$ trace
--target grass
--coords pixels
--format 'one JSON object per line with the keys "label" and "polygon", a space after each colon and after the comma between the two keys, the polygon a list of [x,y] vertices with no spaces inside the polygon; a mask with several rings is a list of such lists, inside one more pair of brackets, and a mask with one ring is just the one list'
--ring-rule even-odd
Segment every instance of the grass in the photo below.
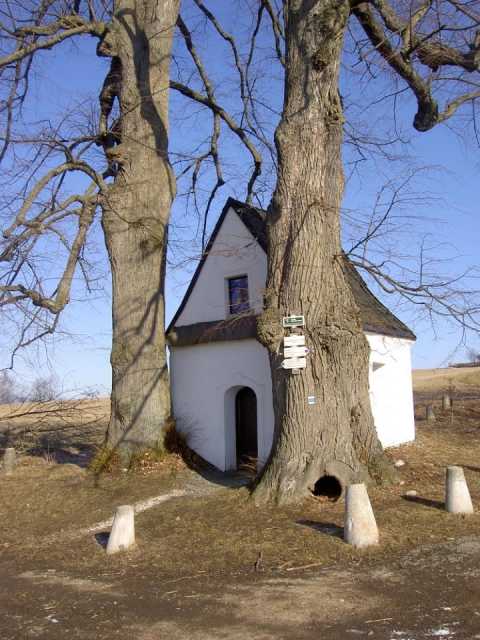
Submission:
{"label": "grass", "polygon": [[[425,402],[442,396],[444,377],[441,373],[427,383],[423,380],[416,390],[417,441],[387,451],[392,461],[405,463],[397,467],[402,483],[385,487],[374,487],[368,490],[382,539],[379,546],[363,550],[354,549],[343,542],[342,535],[344,505],[342,500],[335,502],[323,497],[311,497],[296,507],[274,508],[257,507],[250,501],[247,488],[233,489],[210,485],[186,465],[179,454],[168,454],[163,460],[142,465],[138,472],[95,477],[77,465],[47,463],[38,449],[27,450],[16,476],[0,476],[0,555],[6,560],[88,576],[124,573],[137,576],[161,576],[163,581],[194,577],[251,573],[260,554],[259,570],[279,574],[297,573],[317,567],[350,566],[390,559],[414,547],[478,532],[479,513],[468,516],[457,516],[444,512],[445,466],[458,465],[464,468],[474,506],[480,506],[480,386],[475,382],[461,383],[455,399],[453,426],[450,411],[437,410],[438,420],[430,424],[423,419]],[[185,490],[187,494],[160,504],[137,515],[135,520],[137,545],[123,554],[107,556],[92,533],[107,533],[109,526],[88,533],[87,529],[112,517],[118,505],[136,503],[175,490]],[[68,446],[84,452],[81,429],[65,430],[43,431],[40,441],[65,462]],[[103,436],[103,418],[97,415],[96,430],[88,432],[89,446],[93,447]],[[84,464],[84,459],[72,452],[70,459]],[[12,436],[11,427],[3,442]]]}
{"label": "grass", "polygon": [[[480,432],[480,367],[469,369],[459,369],[453,368],[433,370],[413,371],[415,406],[415,419],[417,427],[432,428],[436,430],[450,428],[460,432]],[[426,422],[426,404],[433,404],[437,418],[433,423]],[[442,395],[450,395],[452,402],[451,408],[442,411]]]}

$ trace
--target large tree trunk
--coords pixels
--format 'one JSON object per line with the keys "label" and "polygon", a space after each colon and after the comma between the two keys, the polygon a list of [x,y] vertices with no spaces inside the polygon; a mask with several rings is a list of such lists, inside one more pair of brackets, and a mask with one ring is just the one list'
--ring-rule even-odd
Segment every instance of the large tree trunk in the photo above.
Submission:
{"label": "large tree trunk", "polygon": [[175,181],[168,159],[168,103],[170,59],[173,31],[181,0],[146,0],[141,3],[134,0],[118,0],[115,4],[115,13],[110,40],[104,47],[114,59],[113,69],[118,73],[116,95],[120,105],[121,139],[118,145],[107,149],[111,164],[118,171],[108,197],[103,203],[102,222],[111,265],[113,296],[113,340],[111,356],[112,376],[111,416],[107,433],[107,448],[119,450],[123,466],[128,466],[134,454],[152,447],[163,447],[163,430],[171,412],[171,408],[164,335],[164,283],[168,220],[175,191]]}
{"label": "large tree trunk", "polygon": [[[272,375],[275,419],[273,448],[254,493],[255,500],[284,503],[302,499],[323,475],[335,476],[342,486],[364,480],[368,473],[384,475],[388,467],[374,427],[369,400],[369,346],[363,333],[359,313],[346,279],[340,241],[340,208],[344,185],[341,153],[343,117],[338,88],[338,78],[344,33],[349,15],[349,3],[345,0],[286,0],[284,4],[287,54],[284,112],[276,134],[279,163],[277,186],[267,215],[267,231],[269,246],[269,272],[265,298],[266,310],[258,319],[258,338],[268,348]],[[309,353],[306,368],[296,375],[281,368],[284,332],[281,316],[305,315],[304,332]],[[315,396],[315,404],[307,403],[307,396]]]}

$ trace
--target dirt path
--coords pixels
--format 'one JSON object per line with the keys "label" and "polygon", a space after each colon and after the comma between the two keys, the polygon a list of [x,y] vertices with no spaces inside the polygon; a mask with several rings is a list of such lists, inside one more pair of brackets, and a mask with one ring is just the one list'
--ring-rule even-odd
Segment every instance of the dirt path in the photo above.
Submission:
{"label": "dirt path", "polygon": [[462,539],[420,548],[397,561],[368,568],[330,569],[300,575],[253,573],[249,575],[209,576],[196,572],[168,580],[154,573],[133,577],[126,566],[120,575],[105,575],[87,579],[50,571],[36,571],[13,565],[0,567],[0,637],[4,640],[35,638],[86,638],[105,639],[127,637],[142,640],[172,639],[206,640],[225,638],[231,640],[256,639],[260,640],[345,639],[358,636],[386,640],[442,637],[457,640],[480,638],[480,536],[471,536]]}

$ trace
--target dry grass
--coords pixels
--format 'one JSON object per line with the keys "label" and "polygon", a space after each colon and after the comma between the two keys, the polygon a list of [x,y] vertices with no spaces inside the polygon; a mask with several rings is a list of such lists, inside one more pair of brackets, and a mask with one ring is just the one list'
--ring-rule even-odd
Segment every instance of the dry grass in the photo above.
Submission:
{"label": "dry grass", "polygon": [[438,397],[449,390],[452,384],[458,394],[480,396],[480,366],[469,368],[455,368],[433,369],[417,370],[413,371],[413,377],[414,391],[416,396],[423,396],[425,395]]}
{"label": "dry grass", "polygon": [[[264,554],[258,568],[270,572],[302,572],[304,567],[350,566],[392,558],[411,547],[478,532],[479,513],[466,517],[449,514],[443,510],[446,465],[461,465],[464,469],[474,505],[480,505],[480,431],[479,427],[480,385],[462,380],[461,384],[469,387],[454,402],[454,427],[441,415],[435,424],[419,421],[416,442],[391,449],[388,454],[393,461],[405,462],[398,468],[401,484],[370,489],[370,496],[380,531],[381,545],[361,551],[348,546],[342,540],[344,502],[312,497],[299,506],[287,508],[256,507],[249,498],[248,490],[217,487],[207,483],[187,467],[178,454],[170,454],[164,461],[145,466],[141,472],[96,478],[74,465],[45,464],[43,458],[25,457],[17,475],[0,477],[0,556],[20,562],[88,575],[113,575],[124,572],[128,563],[130,573],[140,576],[160,576],[163,581],[190,578],[194,576],[252,572],[260,551]],[[189,493],[158,505],[136,516],[137,546],[124,554],[108,557],[88,528],[111,517],[117,505],[133,503],[183,488]],[[423,375],[419,384],[417,414],[421,417],[424,399],[442,396],[443,374],[435,375],[426,383]],[[97,415],[97,439],[102,437],[102,419]],[[81,443],[82,433],[78,429],[74,440]],[[416,496],[405,496],[410,491],[418,492]]]}
{"label": "dry grass", "polygon": [[0,405],[0,448],[13,447],[21,454],[33,457],[42,457],[48,461],[71,462],[86,466],[103,439],[107,427],[110,402],[108,398],[84,399],[66,401],[58,401],[43,403],[28,403],[16,405]]}
{"label": "dry grass", "polygon": [[[478,432],[480,428],[480,366],[472,368],[452,368],[432,370],[419,370],[413,372],[415,407],[415,418],[417,426],[422,426],[435,429],[452,428],[457,431],[469,431]],[[429,423],[426,419],[426,404],[433,404],[437,418],[435,422]],[[450,409],[442,410],[442,395],[449,395],[453,401]]]}

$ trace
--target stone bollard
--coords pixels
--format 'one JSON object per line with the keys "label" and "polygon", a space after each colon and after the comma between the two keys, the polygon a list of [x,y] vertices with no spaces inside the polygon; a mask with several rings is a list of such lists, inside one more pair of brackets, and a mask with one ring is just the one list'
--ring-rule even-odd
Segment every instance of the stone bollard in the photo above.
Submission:
{"label": "stone bollard", "polygon": [[345,500],[344,539],[348,544],[357,547],[368,547],[379,543],[379,534],[375,519],[366,488],[364,484],[353,484],[346,487]]}
{"label": "stone bollard", "polygon": [[135,543],[134,522],[134,507],[127,505],[117,507],[106,550],[106,554],[114,554],[125,550]]}
{"label": "stone bollard", "polygon": [[14,474],[16,470],[17,465],[15,448],[7,448],[4,453],[3,460],[2,470],[1,471],[2,475],[7,475]]}
{"label": "stone bollard", "polygon": [[427,421],[435,421],[436,417],[434,405],[426,405],[426,417]]}
{"label": "stone bollard", "polygon": [[463,468],[456,466],[447,467],[446,474],[446,496],[445,507],[446,511],[457,514],[469,514],[474,512],[473,506],[467,484],[464,475]]}
{"label": "stone bollard", "polygon": [[451,400],[449,395],[442,395],[442,409],[445,410],[449,409],[451,406]]}

